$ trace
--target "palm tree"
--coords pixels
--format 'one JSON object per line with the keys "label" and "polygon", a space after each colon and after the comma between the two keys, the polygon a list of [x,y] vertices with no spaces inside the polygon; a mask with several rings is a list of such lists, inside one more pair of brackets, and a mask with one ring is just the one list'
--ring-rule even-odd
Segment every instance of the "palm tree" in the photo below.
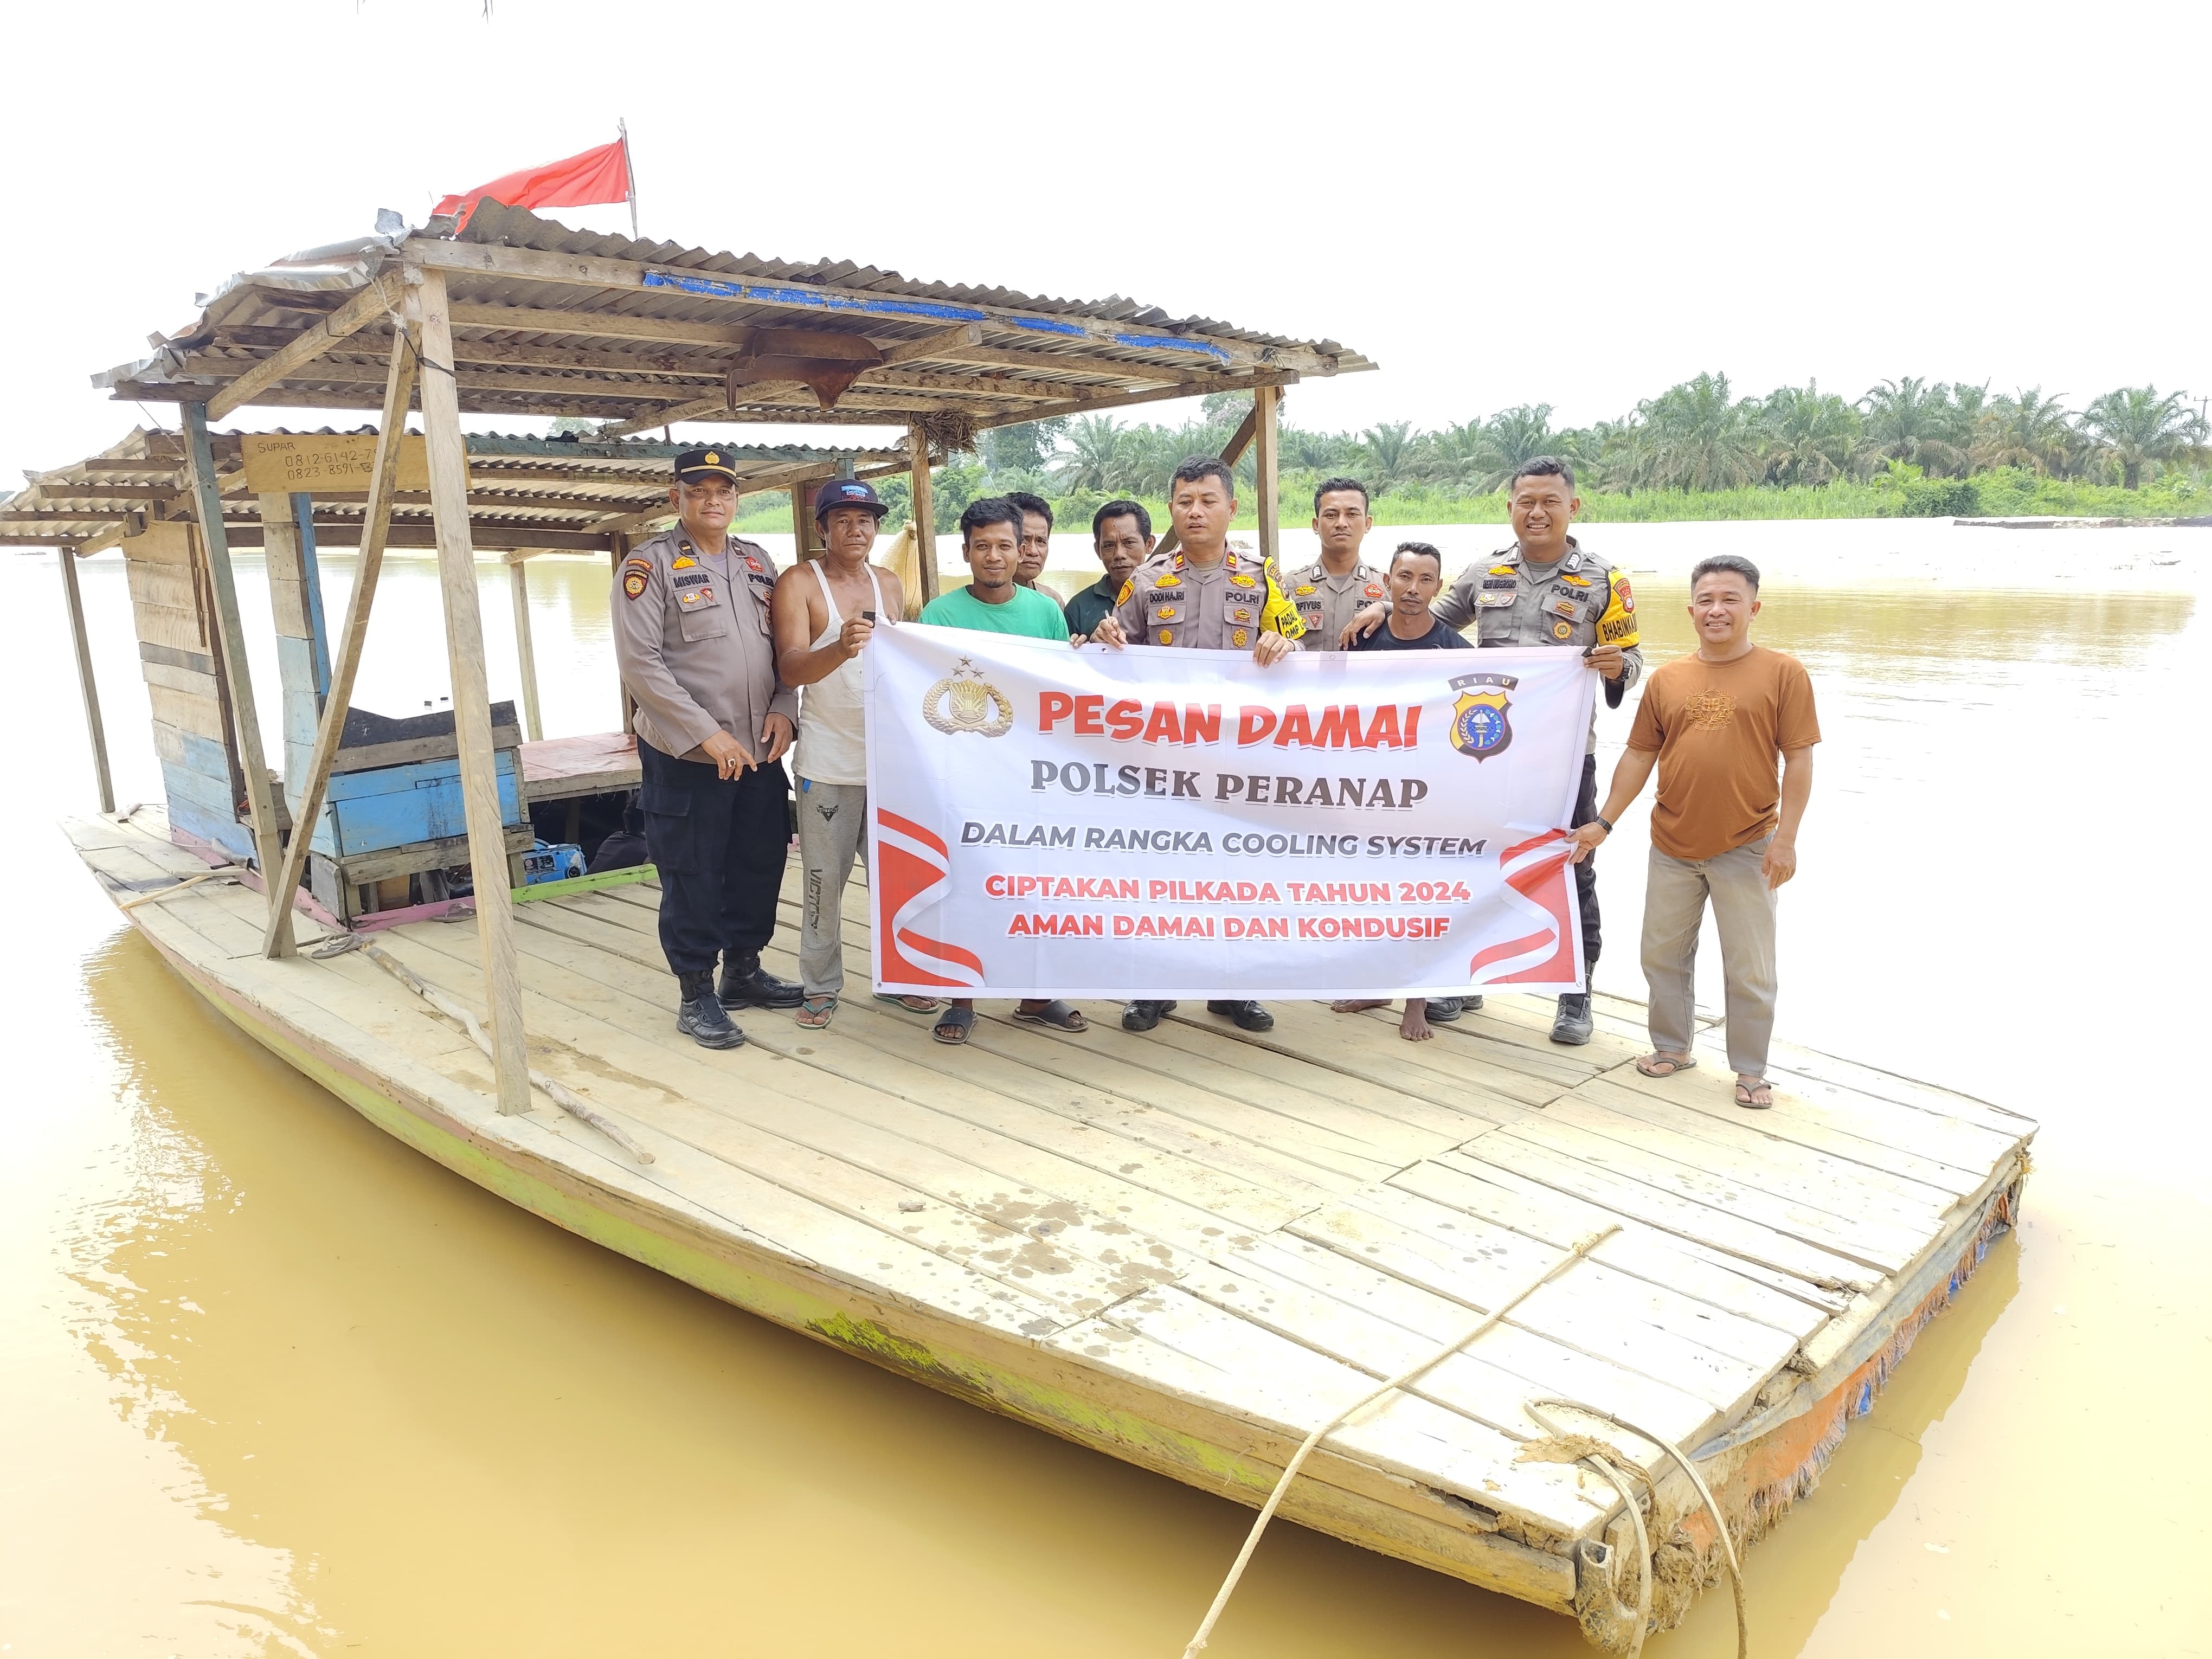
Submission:
{"label": "palm tree", "polygon": [[1555,452],[1559,437],[1548,422],[1553,407],[1548,404],[1523,404],[1497,412],[1484,424],[1477,450],[1477,488],[1486,493],[1503,487],[1528,460]]}
{"label": "palm tree", "polygon": [[1729,489],[1756,482],[1760,471],[1754,404],[1751,400],[1735,401],[1726,374],[1702,374],[1640,406],[1639,410],[1650,430],[1655,482],[1686,491]]}
{"label": "palm tree", "polygon": [[1861,423],[1854,409],[1837,394],[1820,392],[1815,380],[1802,387],[1779,387],[1765,399],[1760,414],[1765,443],[1765,473],[1769,481],[1780,484],[1824,485],[1844,473],[1861,432]]}
{"label": "palm tree", "polygon": [[1366,482],[1378,496],[1411,476],[1417,453],[1412,422],[1380,423],[1362,434],[1362,452],[1370,475]]}
{"label": "palm tree", "polygon": [[1571,456],[1579,468],[1587,468],[1589,482],[1606,489],[1629,495],[1653,484],[1656,462],[1651,428],[1635,414],[1620,419],[1598,422],[1582,434]]}
{"label": "palm tree", "polygon": [[2063,471],[2079,439],[2070,417],[2056,396],[2046,398],[2039,386],[1996,397],[1984,416],[1972,454],[1976,465],[1984,467],[2021,466],[2046,475]]}
{"label": "palm tree", "polygon": [[1420,476],[1432,482],[1446,484],[1465,484],[1480,473],[1479,459],[1484,441],[1484,422],[1474,419],[1447,426],[1426,435],[1421,440],[1419,468]]}
{"label": "palm tree", "polygon": [[2094,436],[2122,471],[2124,486],[2131,491],[2139,489],[2144,467],[2204,446],[2208,441],[2208,425],[2202,412],[2188,408],[2179,392],[2160,397],[2154,386],[2118,389],[2094,400],[2082,414],[2081,426]]}
{"label": "palm tree", "polygon": [[1935,471],[1956,467],[1966,459],[1962,449],[1951,442],[1955,416],[1948,386],[1919,378],[1906,377],[1896,381],[1886,380],[1862,398],[1865,434],[1859,452],[1863,461],[1888,459]]}

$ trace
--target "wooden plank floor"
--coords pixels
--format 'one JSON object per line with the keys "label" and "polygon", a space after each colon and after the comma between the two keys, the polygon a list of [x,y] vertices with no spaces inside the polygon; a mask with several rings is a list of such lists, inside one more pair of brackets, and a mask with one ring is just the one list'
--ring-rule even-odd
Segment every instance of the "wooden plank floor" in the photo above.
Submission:
{"label": "wooden plank floor", "polygon": [[[985,1002],[969,1046],[933,1043],[927,1022],[869,996],[865,891],[857,875],[846,907],[847,999],[824,1032],[763,1010],[744,1017],[745,1048],[713,1054],[679,1035],[654,930],[658,889],[644,884],[517,907],[532,1064],[589,1099],[656,1154],[647,1166],[541,1099],[526,1119],[489,1116],[488,1063],[458,1030],[359,953],[270,963],[258,957],[260,896],[217,883],[137,908],[133,918],[179,963],[362,1072],[398,1078],[471,1133],[848,1288],[857,1306],[908,1310],[1031,1349],[1057,1382],[1105,1410],[1155,1407],[1249,1428],[1263,1464],[1339,1407],[1445,1341],[1598,1225],[1620,1230],[1412,1389],[1335,1437],[1315,1477],[1364,1501],[1431,1509],[1547,1548],[1602,1532],[1612,1492],[1573,1465],[1516,1461],[1519,1443],[1541,1433],[1526,1402],[1555,1395],[1593,1402],[1692,1448],[1802,1398],[1895,1324],[2021,1167],[2034,1123],[1966,1097],[1784,1044],[1776,1052],[1777,1106],[1756,1116],[1733,1107],[1719,1048],[1700,1070],[1661,1082],[1638,1074],[1641,1008],[1601,997],[1598,1036],[1582,1049],[1549,1043],[1550,1000],[1501,997],[1418,1047],[1398,1040],[1393,1012],[1338,1017],[1319,1004],[1274,1004],[1275,1030],[1250,1036],[1187,1003],[1151,1035],[1122,1033],[1115,1005],[1084,1004],[1091,1030],[1073,1036],[1012,1022],[1010,1002]],[[202,867],[146,812],[131,827],[96,819],[69,826],[85,860],[112,890],[146,890]],[[474,927],[423,922],[375,937],[424,980],[483,1009]],[[769,968],[796,978],[795,871]],[[1602,1431],[1630,1462],[1662,1463],[1642,1440]],[[1091,1441],[1164,1467],[1169,1453],[1116,1444],[1104,1428]]]}

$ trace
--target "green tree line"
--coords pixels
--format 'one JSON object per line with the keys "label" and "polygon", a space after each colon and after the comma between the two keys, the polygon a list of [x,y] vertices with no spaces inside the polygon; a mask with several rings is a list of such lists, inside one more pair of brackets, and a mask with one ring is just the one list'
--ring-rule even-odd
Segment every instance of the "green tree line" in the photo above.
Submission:
{"label": "green tree line", "polygon": [[[1522,404],[1432,431],[1389,421],[1355,433],[1305,428],[1287,419],[1280,425],[1279,471],[1286,518],[1304,517],[1300,496],[1334,473],[1359,477],[1376,497],[1378,519],[1404,522],[1503,518],[1499,491],[1523,461],[1547,453],[1571,460],[1594,519],[1691,518],[1708,497],[1716,516],[1970,515],[1978,512],[2204,511],[2212,434],[2203,405],[2152,386],[2116,388],[2075,408],[2036,387],[1992,395],[1988,387],[1908,377],[1881,382],[1854,400],[1809,384],[1738,398],[1724,374],[1702,374],[1639,404],[1622,417],[1585,427],[1556,426],[1550,404]],[[934,507],[940,531],[951,529],[964,505],[978,496],[1022,489],[1051,498],[1071,528],[1113,496],[1163,501],[1174,466],[1189,454],[1219,453],[1249,407],[1249,393],[1206,398],[1197,417],[1170,426],[1097,414],[995,429],[936,476]],[[898,518],[906,513],[904,481],[892,478],[884,491]],[[1237,469],[1243,484],[1255,476],[1249,454]],[[2156,483],[2155,502],[2126,499]]]}

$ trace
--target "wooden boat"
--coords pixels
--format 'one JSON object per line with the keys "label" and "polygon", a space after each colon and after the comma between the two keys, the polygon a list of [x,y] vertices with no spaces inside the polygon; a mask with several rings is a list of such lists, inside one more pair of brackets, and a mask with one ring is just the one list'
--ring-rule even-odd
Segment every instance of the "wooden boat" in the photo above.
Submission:
{"label": "wooden boat", "polygon": [[[1009,1022],[987,1004],[970,1048],[933,1045],[923,1022],[858,997],[822,1032],[759,1014],[744,1049],[712,1054],[675,1031],[650,882],[576,891],[562,884],[514,909],[532,1069],[586,1102],[651,1162],[536,1093],[527,1114],[499,1113],[487,1060],[463,1028],[362,952],[263,958],[264,900],[237,884],[167,891],[209,866],[168,840],[158,808],[68,824],[82,859],[167,960],[242,1030],[398,1137],[509,1201],[745,1309],[947,1393],[1195,1486],[1257,1504],[1309,1430],[1452,1335],[1598,1225],[1620,1229],[1407,1392],[1328,1438],[1290,1489],[1282,1513],[1311,1528],[1575,1616],[1599,1646],[1621,1647],[1633,1622],[1634,1553],[1613,1490],[1581,1466],[1519,1459],[1545,1432],[1528,1402],[1561,1396],[1606,1410],[1691,1450],[1741,1540],[1758,1536],[1812,1483],[1853,1417],[2016,1212],[2033,1123],[1965,1097],[1800,1049],[1778,1051],[1775,1109],[1753,1119],[1730,1106],[1717,1047],[1705,1070],[1662,1082],[1637,1074],[1638,1010],[1611,1000],[1586,1050],[1547,1042],[1548,1004],[1498,998],[1410,1056],[1389,1018],[1285,1005],[1265,1036],[1179,1014],[1146,1036],[1124,1035],[1103,1005],[1079,1037]],[[1562,1411],[1653,1480],[1654,1618],[1674,1623],[1718,1566],[1712,1528],[1693,1493],[1650,1443]],[[392,960],[482,1019],[488,1009],[474,929],[423,920],[372,935]],[[864,893],[847,908],[848,971],[866,977]]]}
{"label": "wooden boat", "polygon": [[[1327,1437],[1287,1489],[1282,1512],[1314,1528],[1572,1615],[1601,1648],[1680,1620],[1733,1537],[1753,1539],[1810,1486],[1853,1417],[2016,1212],[2033,1124],[1968,1097],[1801,1049],[1778,1051],[1775,1109],[1753,1117],[1729,1104],[1724,1065],[1661,1082],[1637,1074],[1638,1010],[1607,1001],[1591,1046],[1553,1047],[1546,1008],[1502,997],[1411,1053],[1387,1019],[1286,1005],[1265,1036],[1188,1016],[1133,1037],[1101,1006],[1083,1036],[1009,1024],[988,1006],[968,1048],[934,1045],[922,1023],[855,995],[825,1032],[763,1015],[740,1051],[708,1054],[675,1032],[650,883],[620,874],[533,885],[510,863],[535,836],[568,841],[638,775],[623,732],[539,740],[523,558],[546,547],[623,556],[648,524],[672,447],[626,436],[695,419],[906,427],[902,452],[731,450],[744,489],[806,490],[826,477],[905,471],[917,523],[931,523],[931,465],[983,428],[1216,392],[1249,393],[1252,409],[1224,457],[1254,456],[1261,553],[1274,551],[1276,405],[1285,386],[1374,366],[1334,341],[1295,341],[1110,301],[1091,305],[588,235],[488,203],[468,222],[334,246],[225,283],[194,324],[103,379],[119,398],[179,404],[183,437],[137,436],[0,504],[0,539],[59,546],[103,814],[67,826],[86,864],[168,962],[245,1032],[406,1142],[510,1201],[760,1315],[931,1386],[1205,1489],[1260,1504],[1302,1441],[1384,1380],[1451,1354]],[[451,717],[350,733],[352,690],[384,547],[436,546],[453,691]],[[169,805],[115,813],[74,560],[113,546],[126,562]],[[286,750],[281,780],[264,763],[230,546],[267,555]],[[489,702],[477,589],[477,548],[510,557],[523,681],[520,722]],[[374,435],[212,433],[209,422],[251,405],[379,410]],[[461,431],[462,414],[595,417],[590,440],[494,440]],[[313,561],[317,539],[360,548],[343,628],[325,628]],[[851,972],[866,982],[865,895],[847,909]],[[417,489],[401,431],[418,399],[427,439]],[[1711,1510],[1662,1443],[1680,1449],[1717,1494]],[[471,866],[473,899],[453,902],[454,864]]]}

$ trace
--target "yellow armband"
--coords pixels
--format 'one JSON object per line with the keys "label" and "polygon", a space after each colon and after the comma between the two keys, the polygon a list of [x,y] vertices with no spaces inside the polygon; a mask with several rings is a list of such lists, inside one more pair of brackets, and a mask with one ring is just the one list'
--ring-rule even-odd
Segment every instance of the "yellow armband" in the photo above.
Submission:
{"label": "yellow armband", "polygon": [[1261,630],[1275,632],[1288,641],[1295,641],[1304,637],[1307,630],[1297,607],[1284,595],[1277,583],[1272,561],[1266,568],[1267,596],[1261,618]]}
{"label": "yellow armband", "polygon": [[1636,647],[1640,642],[1634,598],[1626,574],[1616,569],[1610,574],[1608,603],[1597,624],[1597,640],[1600,646],[1617,647],[1625,650]]}

